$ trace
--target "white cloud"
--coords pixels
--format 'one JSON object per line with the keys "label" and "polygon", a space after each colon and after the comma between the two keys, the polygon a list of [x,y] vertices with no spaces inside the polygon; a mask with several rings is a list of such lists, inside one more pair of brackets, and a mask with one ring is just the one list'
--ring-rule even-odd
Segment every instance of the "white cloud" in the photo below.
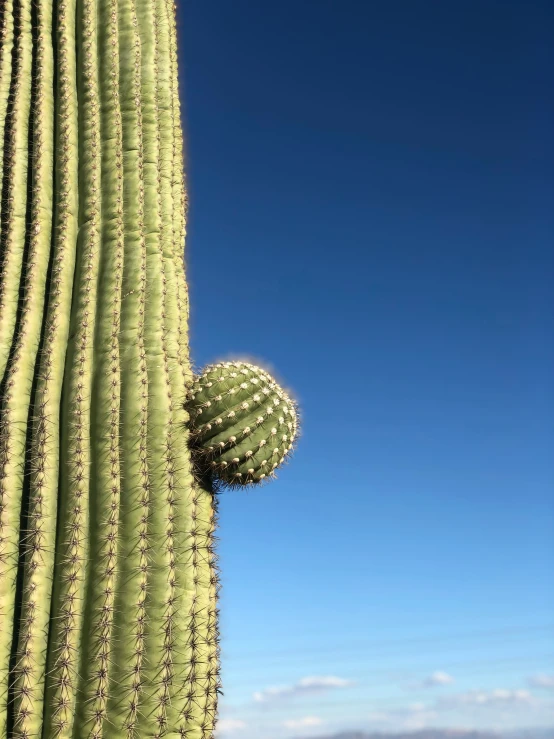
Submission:
{"label": "white cloud", "polygon": [[499,689],[489,691],[473,690],[439,697],[429,703],[417,702],[383,711],[376,703],[373,711],[366,714],[369,724],[377,731],[395,732],[400,731],[414,731],[451,725],[467,726],[468,719],[475,728],[488,729],[492,730],[501,726],[508,729],[516,728],[524,722],[529,722],[531,715],[536,725],[547,725],[554,716],[554,702],[534,696],[528,689]]}
{"label": "white cloud", "polygon": [[227,718],[229,719],[220,719],[217,724],[217,728],[216,733],[218,737],[221,732],[227,733],[231,733],[247,728],[247,724],[243,721],[238,719]]}
{"label": "white cloud", "polygon": [[454,682],[454,678],[446,672],[442,671],[435,671],[430,675],[423,681],[423,685],[429,687],[444,685],[450,684]]}
{"label": "white cloud", "polygon": [[254,701],[259,702],[266,702],[272,699],[282,697],[291,694],[292,688],[291,686],[277,686],[268,688],[262,691],[258,691],[253,694]]}
{"label": "white cloud", "polygon": [[291,685],[272,687],[254,693],[253,697],[256,702],[266,702],[279,699],[290,698],[307,694],[311,694],[339,688],[347,687],[353,684],[351,681],[333,676],[311,676],[303,678],[296,683]]}
{"label": "white cloud", "polygon": [[284,726],[289,729],[299,729],[307,727],[321,726],[323,724],[323,720],[321,718],[314,716],[308,716],[298,719],[292,719],[283,721]]}
{"label": "white cloud", "polygon": [[304,689],[308,689],[308,690],[346,687],[352,684],[351,681],[345,679],[332,676],[325,676],[323,677],[307,677],[300,680],[298,684],[300,686]]}
{"label": "white cloud", "polygon": [[554,675],[543,674],[538,674],[530,678],[529,681],[530,684],[535,687],[546,688],[554,688]]}
{"label": "white cloud", "polygon": [[438,700],[441,705],[456,706],[467,706],[514,705],[529,704],[533,702],[533,697],[529,691],[522,689],[511,690],[505,689],[497,689],[490,691],[482,691],[476,690],[444,697]]}

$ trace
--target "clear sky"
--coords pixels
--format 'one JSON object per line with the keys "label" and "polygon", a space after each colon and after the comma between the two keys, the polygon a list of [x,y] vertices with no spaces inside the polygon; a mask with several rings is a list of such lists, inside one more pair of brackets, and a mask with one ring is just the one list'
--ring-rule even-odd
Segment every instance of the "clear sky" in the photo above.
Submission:
{"label": "clear sky", "polygon": [[554,2],[527,0],[179,0],[180,61],[188,142],[190,213],[187,253],[192,304],[192,346],[197,367],[221,358],[247,355],[269,363],[302,403],[303,434],[292,461],[272,484],[249,492],[226,492],[220,496],[221,629],[224,691],[219,738],[276,739],[328,734],[345,728],[391,730],[426,726],[492,728],[554,725],[554,247]]}

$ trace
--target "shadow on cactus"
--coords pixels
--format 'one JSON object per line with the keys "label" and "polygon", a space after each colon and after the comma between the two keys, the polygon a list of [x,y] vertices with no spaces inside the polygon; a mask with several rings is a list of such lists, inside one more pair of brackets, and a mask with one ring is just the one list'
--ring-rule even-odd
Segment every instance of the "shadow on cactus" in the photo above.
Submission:
{"label": "shadow on cactus", "polygon": [[228,361],[209,365],[195,378],[187,399],[186,407],[189,414],[190,445],[197,476],[210,479],[212,483],[235,487],[251,486],[275,477],[275,472],[291,452],[298,435],[299,420],[297,404],[267,371],[260,367],[244,361]]}

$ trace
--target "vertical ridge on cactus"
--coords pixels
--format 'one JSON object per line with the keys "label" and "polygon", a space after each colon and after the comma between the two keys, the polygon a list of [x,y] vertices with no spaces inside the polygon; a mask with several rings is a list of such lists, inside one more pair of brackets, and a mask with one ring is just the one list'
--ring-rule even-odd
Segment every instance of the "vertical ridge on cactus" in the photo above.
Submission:
{"label": "vertical ridge on cactus", "polygon": [[[76,680],[83,611],[83,589],[88,556],[87,546],[89,465],[86,456],[88,449],[88,410],[90,400],[85,386],[76,400],[76,375],[88,384],[91,366],[72,366],[71,359],[79,354],[72,311],[80,301],[72,305],[72,287],[77,297],[80,292],[81,259],[76,260],[76,242],[79,224],[78,169],[78,101],[77,97],[75,27],[76,0],[61,0],[57,10],[56,40],[57,44],[56,139],[54,234],[55,250],[50,297],[52,314],[47,326],[46,375],[51,371],[56,375],[56,402],[45,414],[44,423],[47,435],[53,431],[59,440],[45,461],[45,465],[57,467],[56,474],[45,493],[51,498],[57,497],[58,507],[51,619],[49,631],[45,686],[44,730],[47,734],[56,731],[61,738],[70,734],[75,703]],[[16,724],[13,736],[19,731]]]}
{"label": "vertical ridge on cactus", "polygon": [[[4,131],[4,125],[8,109],[11,80],[14,17],[13,12],[13,0],[5,0],[0,9],[0,131]],[[0,183],[3,182],[4,150],[4,137],[0,137]],[[0,214],[3,206],[3,197],[0,200]]]}
{"label": "vertical ridge on cactus", "polygon": [[[19,302],[20,283],[27,279],[24,251],[28,241],[26,237],[28,158],[27,148],[31,97],[32,38],[31,23],[31,1],[19,3],[12,8],[13,16],[11,45],[13,49],[2,53],[2,64],[10,68],[11,76],[5,108],[5,127],[0,138],[5,144],[3,152],[2,217],[0,228],[0,388],[2,399],[2,414],[0,420],[0,614],[5,625],[0,628],[0,737],[7,720],[8,700],[7,689],[10,669],[12,662],[13,625],[16,613],[16,593],[19,547],[19,530],[24,472],[23,468],[26,440],[26,426],[29,404],[28,376],[25,371],[28,361],[23,351],[29,341],[28,329],[25,325],[25,304]],[[19,312],[23,319],[21,335],[13,336]],[[2,89],[6,91],[7,83],[3,76],[1,83]],[[3,31],[7,33],[7,20],[4,15]],[[3,34],[4,45],[9,43],[7,36]],[[18,387],[17,382],[20,377],[22,385]],[[9,64],[8,55],[11,59],[13,66]],[[12,360],[7,370],[8,359]]]}
{"label": "vertical ridge on cactus", "polygon": [[[12,74],[8,88],[7,77],[2,77],[1,88],[6,97],[4,125],[7,135],[2,131],[3,156],[2,183],[2,241],[0,283],[0,377],[3,376],[10,350],[16,320],[21,272],[23,266],[27,209],[28,145],[29,120],[31,107],[32,59],[33,48],[31,22],[31,0],[16,0],[12,6],[13,20],[11,27],[13,38],[3,37],[3,44],[9,47],[2,54],[2,63],[6,65],[6,75]],[[10,54],[9,45],[11,40],[13,48]],[[7,34],[7,22],[5,18],[4,26]]]}

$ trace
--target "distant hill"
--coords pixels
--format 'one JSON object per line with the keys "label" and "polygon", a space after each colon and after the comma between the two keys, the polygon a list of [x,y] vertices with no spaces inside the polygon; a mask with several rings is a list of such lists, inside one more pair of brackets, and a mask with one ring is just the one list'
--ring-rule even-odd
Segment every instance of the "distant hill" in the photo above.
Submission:
{"label": "distant hill", "polygon": [[554,739],[554,728],[539,728],[535,729],[525,729],[501,733],[478,731],[469,731],[450,729],[428,729],[412,732],[383,733],[379,732],[366,733],[362,732],[344,732],[337,734],[313,737],[310,739]]}
{"label": "distant hill", "polygon": [[505,732],[502,739],[554,739],[554,727],[540,727],[538,728],[522,729]]}

